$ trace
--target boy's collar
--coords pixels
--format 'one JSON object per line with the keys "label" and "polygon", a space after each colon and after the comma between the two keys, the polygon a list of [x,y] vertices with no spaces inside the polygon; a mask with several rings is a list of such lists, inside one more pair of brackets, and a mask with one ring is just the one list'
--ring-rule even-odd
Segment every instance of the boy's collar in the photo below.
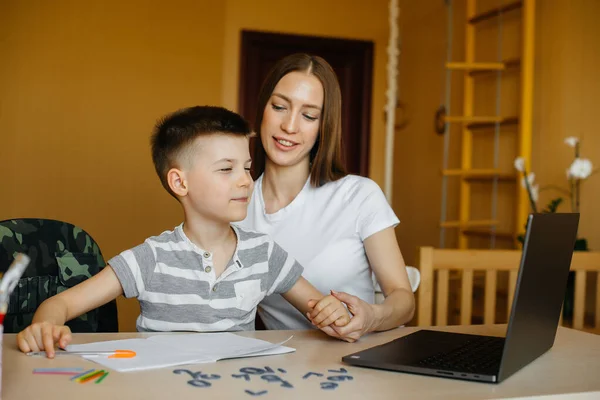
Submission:
{"label": "boy's collar", "polygon": [[[235,225],[230,223],[230,227],[231,227],[236,237],[236,247],[233,255],[231,261],[233,262],[228,265],[234,264],[238,270],[242,269],[244,267],[241,261],[238,256],[238,252],[240,245],[240,235],[239,228]],[[203,249],[198,246],[188,238],[184,231],[183,227],[184,223],[183,222],[174,229],[178,232],[183,239],[187,243],[191,246],[194,251],[201,255],[207,253],[211,254],[207,250]]]}

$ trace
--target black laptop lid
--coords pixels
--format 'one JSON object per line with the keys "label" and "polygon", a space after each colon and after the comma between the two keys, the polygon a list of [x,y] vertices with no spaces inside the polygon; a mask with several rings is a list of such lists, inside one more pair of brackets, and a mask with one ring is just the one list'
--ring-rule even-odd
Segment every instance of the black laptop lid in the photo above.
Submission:
{"label": "black laptop lid", "polygon": [[544,353],[552,347],[556,334],[578,228],[579,213],[565,214],[548,213],[550,214],[531,214],[528,219],[528,225],[512,308],[499,374],[499,380],[503,380]]}

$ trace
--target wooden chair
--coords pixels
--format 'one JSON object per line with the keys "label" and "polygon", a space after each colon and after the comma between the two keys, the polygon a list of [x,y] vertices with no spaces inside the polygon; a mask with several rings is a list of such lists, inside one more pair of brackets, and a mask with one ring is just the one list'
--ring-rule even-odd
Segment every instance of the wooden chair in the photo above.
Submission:
{"label": "wooden chair", "polygon": [[[421,280],[418,296],[418,326],[433,326],[432,316],[434,308],[434,278],[437,274],[435,286],[436,301],[435,308],[435,325],[448,325],[449,282],[454,278],[460,281],[460,325],[471,325],[473,304],[474,271],[484,272],[484,293],[483,324],[496,324],[497,280],[499,271],[508,271],[507,299],[506,299],[507,319],[510,314],[521,256],[521,250],[471,250],[437,249],[430,247],[421,247],[419,253],[419,265]],[[597,273],[595,304],[594,332],[600,330],[600,252],[574,252],[571,264],[571,271],[575,271],[574,306],[572,327],[576,329],[584,329],[584,321],[586,301],[586,291],[588,272],[593,271]]]}

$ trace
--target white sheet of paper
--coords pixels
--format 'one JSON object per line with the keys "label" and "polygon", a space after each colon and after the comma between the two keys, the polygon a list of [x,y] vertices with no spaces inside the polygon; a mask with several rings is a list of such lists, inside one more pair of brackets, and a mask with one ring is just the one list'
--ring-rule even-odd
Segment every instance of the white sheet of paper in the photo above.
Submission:
{"label": "white sheet of paper", "polygon": [[214,360],[196,353],[187,352],[168,347],[164,347],[146,339],[128,339],[122,340],[100,342],[77,345],[69,345],[66,350],[77,351],[101,351],[124,350],[131,350],[136,352],[136,356],[132,358],[108,358],[105,356],[82,356],[84,358],[120,372],[154,369],[187,364],[192,363],[213,362]]}
{"label": "white sheet of paper", "polygon": [[81,351],[131,350],[136,352],[136,357],[130,359],[108,358],[104,356],[82,356],[85,358],[117,371],[123,372],[154,369],[181,365],[214,362],[222,359],[281,354],[296,351],[290,347],[280,346],[292,337],[283,342],[275,344],[257,339],[243,337],[232,333],[194,333],[192,334],[162,335],[151,336],[146,339],[130,339],[100,342],[68,346],[67,350]]}
{"label": "white sheet of paper", "polygon": [[[292,338],[290,337],[280,343],[275,344],[262,340],[240,336],[232,333],[194,333],[192,334],[170,335],[157,335],[149,337],[148,340],[154,341],[187,352],[197,352],[206,357],[216,360],[238,357],[277,349],[278,352],[272,354],[283,354],[278,348]],[[287,346],[289,350],[284,352],[295,351]]]}
{"label": "white sheet of paper", "polygon": [[241,358],[256,357],[261,356],[276,355],[290,353],[295,351],[296,349],[285,346],[279,345],[279,346],[269,349],[262,351],[245,354],[239,357],[233,356],[221,358],[221,360],[226,359]]}

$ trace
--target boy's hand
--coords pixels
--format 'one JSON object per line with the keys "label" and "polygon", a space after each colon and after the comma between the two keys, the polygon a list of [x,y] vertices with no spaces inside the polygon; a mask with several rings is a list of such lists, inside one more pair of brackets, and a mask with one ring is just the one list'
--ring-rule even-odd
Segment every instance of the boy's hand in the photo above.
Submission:
{"label": "boy's hand", "polygon": [[316,300],[309,300],[308,305],[313,310],[307,313],[307,316],[311,321],[315,325],[320,329],[333,325],[339,327],[347,325],[350,321],[350,317],[348,312],[343,303],[332,295],[328,295],[318,301]]}
{"label": "boy's hand", "polygon": [[47,358],[54,358],[55,352],[55,342],[59,347],[64,349],[72,339],[70,327],[63,325],[55,325],[48,322],[40,322],[34,323],[26,328],[17,335],[17,343],[20,350],[25,353],[33,351],[46,351]]}

